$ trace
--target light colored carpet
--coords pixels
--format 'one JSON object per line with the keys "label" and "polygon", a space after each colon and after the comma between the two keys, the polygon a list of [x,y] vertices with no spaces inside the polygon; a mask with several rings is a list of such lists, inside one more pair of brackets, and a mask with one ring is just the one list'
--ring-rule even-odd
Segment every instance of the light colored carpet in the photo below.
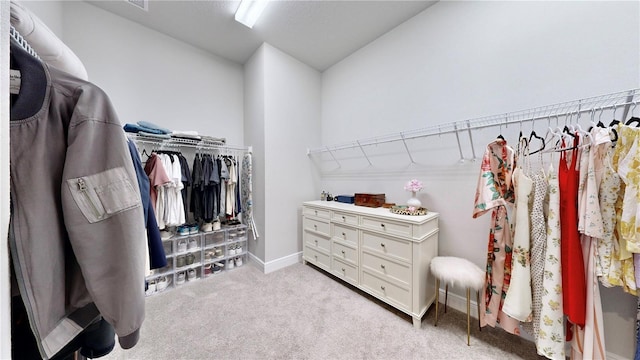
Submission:
{"label": "light colored carpet", "polygon": [[383,359],[539,359],[533,343],[507,333],[500,329],[485,328],[479,333],[476,320],[472,329],[471,346],[466,345],[466,314],[451,309],[441,316],[437,327],[433,326],[435,306],[431,307],[423,319],[421,330],[414,328],[410,317],[309,265],[297,264],[266,275],[250,264],[214,275],[209,278],[186,284],[180,288],[147,298],[146,317],[142,330],[140,342],[132,349],[124,351],[117,346],[105,359]]}

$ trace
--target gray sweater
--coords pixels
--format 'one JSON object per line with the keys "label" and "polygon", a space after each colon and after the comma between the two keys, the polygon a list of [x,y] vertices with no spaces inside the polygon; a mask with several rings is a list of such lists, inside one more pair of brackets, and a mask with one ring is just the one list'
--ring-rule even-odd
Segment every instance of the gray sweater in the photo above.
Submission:
{"label": "gray sweater", "polygon": [[140,327],[144,318],[144,288],[145,238],[143,214],[136,178],[123,131],[108,97],[102,90],[92,84],[45,65],[23,53],[11,43],[12,68],[21,70],[22,79],[20,92],[12,102],[10,130],[10,163],[12,213],[9,240],[16,282],[28,313],[30,324],[44,359],[53,356],[101,314],[114,327],[123,348],[133,347],[138,341]]}

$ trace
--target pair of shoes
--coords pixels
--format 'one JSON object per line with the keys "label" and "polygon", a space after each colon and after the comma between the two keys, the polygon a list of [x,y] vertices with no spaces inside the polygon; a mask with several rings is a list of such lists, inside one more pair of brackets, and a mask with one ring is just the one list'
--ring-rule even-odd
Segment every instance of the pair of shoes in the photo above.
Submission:
{"label": "pair of shoes", "polygon": [[223,248],[217,247],[215,248],[214,249],[215,256],[216,258],[220,258],[224,257],[224,253],[222,249]]}
{"label": "pair of shoes", "polygon": [[188,281],[192,281],[197,279],[197,274],[195,269],[189,269],[187,272],[187,279]]}
{"label": "pair of shoes", "polygon": [[196,224],[191,224],[189,228],[189,233],[192,234],[198,234],[199,230],[199,226]]}
{"label": "pair of shoes", "polygon": [[236,267],[242,266],[243,265],[243,261],[242,257],[236,257],[235,259],[235,263]]}
{"label": "pair of shoes", "polygon": [[215,262],[213,268],[213,273],[219,273],[225,265],[223,263],[219,262]]}
{"label": "pair of shoes", "polygon": [[215,230],[220,230],[221,227],[220,222],[218,219],[215,219],[212,224],[212,230],[217,231]]}
{"label": "pair of shoes", "polygon": [[187,248],[188,250],[192,250],[197,248],[198,246],[198,240],[195,238],[190,238],[188,241]]}
{"label": "pair of shoes", "polygon": [[231,245],[228,250],[230,256],[231,255],[240,255],[242,252],[242,246],[238,244],[233,244],[235,245]]}
{"label": "pair of shoes", "polygon": [[176,284],[179,285],[183,284],[185,283],[185,279],[186,275],[184,271],[182,271],[177,273]]}
{"label": "pair of shoes", "polygon": [[209,222],[203,224],[202,229],[205,232],[212,232],[213,230],[213,224]]}
{"label": "pair of shoes", "polygon": [[166,277],[167,276],[163,276],[157,281],[156,288],[158,292],[162,292],[163,291],[168,287],[171,282],[171,279]]}
{"label": "pair of shoes", "polygon": [[232,258],[227,260],[227,269],[233,269],[235,266],[234,258],[233,260]]}
{"label": "pair of shoes", "polygon": [[179,253],[186,252],[187,250],[188,243],[187,239],[180,239],[177,244],[177,252]]}
{"label": "pair of shoes", "polygon": [[213,251],[206,251],[204,255],[205,257],[205,262],[207,262],[211,260],[215,257],[215,252]]}
{"label": "pair of shoes", "polygon": [[195,256],[194,254],[190,252],[191,253],[186,254],[186,260],[185,258],[186,265],[192,265],[195,261]]}

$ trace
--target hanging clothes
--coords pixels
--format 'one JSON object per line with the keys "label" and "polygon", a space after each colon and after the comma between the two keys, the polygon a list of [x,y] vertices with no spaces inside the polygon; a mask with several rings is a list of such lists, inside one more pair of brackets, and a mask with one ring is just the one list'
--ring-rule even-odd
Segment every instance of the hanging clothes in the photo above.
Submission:
{"label": "hanging clothes", "polygon": [[227,182],[226,194],[225,201],[225,214],[229,217],[234,217],[236,213],[235,214],[236,204],[236,190],[237,178],[236,167],[235,162],[231,159],[227,159],[226,163],[228,167],[229,176]]}
{"label": "hanging clothes", "polygon": [[565,332],[563,310],[563,306],[561,250],[560,204],[559,183],[557,174],[550,164],[548,172],[548,206],[546,247],[543,282],[544,290],[542,294],[541,307],[539,322],[539,331],[536,345],[538,354],[554,360],[565,360]]}
{"label": "hanging clothes", "polygon": [[523,325],[527,330],[532,333],[536,344],[539,337],[540,327],[540,319],[542,307],[542,296],[544,292],[544,275],[546,251],[547,233],[547,225],[544,211],[545,207],[545,201],[549,184],[542,168],[533,175],[533,201],[530,214],[531,222],[531,281],[532,303],[532,321]]}
{"label": "hanging clothes", "polygon": [[515,200],[511,176],[515,165],[515,158],[513,149],[503,139],[498,139],[488,145],[483,157],[474,204],[473,218],[476,218],[490,211],[492,216],[488,242],[485,286],[483,288],[483,300],[480,304],[480,318],[481,326],[495,326],[498,322],[505,331],[519,335],[519,324],[517,320],[510,317],[502,311],[503,300],[508,290],[511,276],[512,243],[508,213]]}
{"label": "hanging clothes", "polygon": [[145,253],[144,214],[135,171],[119,120],[108,96],[99,87],[39,62],[11,39],[10,67],[21,72],[22,80],[20,92],[11,95],[10,132],[10,178],[11,214],[8,237],[12,263],[12,283],[19,286],[11,291],[19,292],[25,307],[40,356],[45,358],[53,357],[102,315],[114,327],[122,348],[131,348],[138,342],[145,309],[143,278]]}
{"label": "hanging clothes", "polygon": [[203,203],[203,194],[204,190],[203,179],[203,162],[200,157],[200,155],[196,152],[194,159],[192,169],[192,174],[191,176],[192,180],[191,199],[189,209],[193,213],[194,221],[198,222],[203,219],[204,215]]}
{"label": "hanging clothes", "polygon": [[532,320],[532,305],[531,282],[530,259],[530,231],[529,202],[533,186],[533,182],[524,172],[520,165],[513,171],[513,182],[516,196],[514,221],[515,225],[513,244],[513,258],[511,276],[511,281],[503,306],[503,312],[513,318],[523,322],[528,322]]}
{"label": "hanging clothes", "polygon": [[[579,176],[578,169],[579,155],[576,149],[561,152],[558,174],[560,197],[560,211],[562,262],[562,283],[564,312],[571,324],[585,326],[585,310],[586,306],[585,297],[585,274],[584,260],[578,230],[578,214],[577,201]],[[573,148],[578,146],[577,139],[574,139]],[[561,144],[564,148],[564,140]]]}

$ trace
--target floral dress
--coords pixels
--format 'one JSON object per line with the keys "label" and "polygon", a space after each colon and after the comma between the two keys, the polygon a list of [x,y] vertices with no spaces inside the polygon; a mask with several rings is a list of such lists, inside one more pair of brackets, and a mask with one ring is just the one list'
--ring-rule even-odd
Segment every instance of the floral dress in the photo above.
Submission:
{"label": "floral dress", "polygon": [[557,175],[551,164],[548,174],[548,205],[547,228],[546,246],[543,285],[544,290],[542,294],[538,336],[536,340],[536,345],[538,354],[554,360],[565,360],[565,335],[563,309],[561,253],[560,236],[560,213],[559,185]]}
{"label": "floral dress", "polygon": [[510,284],[511,272],[512,242],[507,208],[512,206],[515,200],[511,178],[515,163],[514,150],[503,139],[498,139],[488,145],[483,157],[474,204],[473,219],[491,211],[491,225],[489,233],[485,285],[483,289],[483,300],[480,304],[480,318],[481,326],[495,326],[498,322],[507,332],[519,334],[519,323],[502,312],[502,305]]}

